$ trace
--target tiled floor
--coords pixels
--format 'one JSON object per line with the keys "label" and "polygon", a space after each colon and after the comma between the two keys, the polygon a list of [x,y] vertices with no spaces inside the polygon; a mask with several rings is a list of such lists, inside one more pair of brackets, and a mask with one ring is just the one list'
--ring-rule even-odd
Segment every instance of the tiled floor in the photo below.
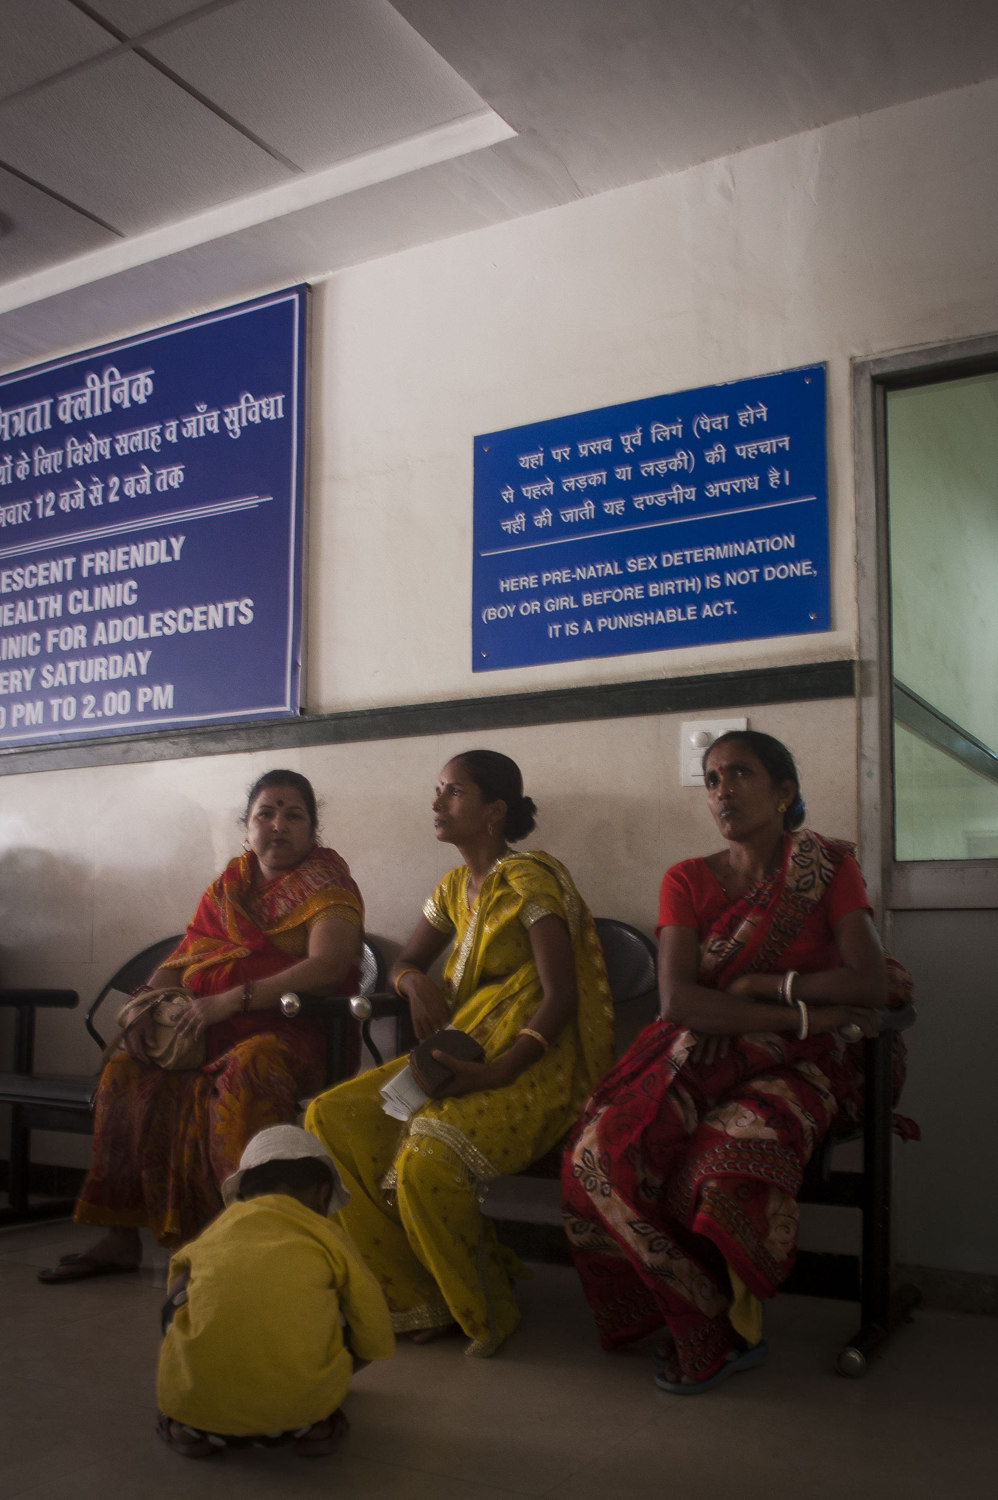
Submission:
{"label": "tiled floor", "polygon": [[242,1500],[279,1495],[337,1495],[362,1500],[506,1500],[527,1495],[562,1500],[757,1500],[974,1500],[998,1493],[998,1320],[923,1310],[861,1382],[848,1382],[831,1373],[834,1350],[854,1331],[854,1306],[786,1295],[767,1309],[770,1362],[700,1399],[683,1400],[655,1391],[647,1355],[602,1355],[572,1271],[545,1266],[522,1289],[524,1324],[502,1354],[489,1362],[466,1359],[457,1340],[420,1348],[403,1343],[395,1359],[360,1372],[346,1406],[353,1430],[338,1456],[306,1463],[287,1450],[233,1452],[201,1465],[175,1456],[153,1434],[153,1381],[165,1260],[159,1251],[142,1275],[61,1287],[40,1286],[34,1272],[80,1242],[69,1224],[0,1231],[0,1413],[0,1500],[178,1500],[178,1496]]}

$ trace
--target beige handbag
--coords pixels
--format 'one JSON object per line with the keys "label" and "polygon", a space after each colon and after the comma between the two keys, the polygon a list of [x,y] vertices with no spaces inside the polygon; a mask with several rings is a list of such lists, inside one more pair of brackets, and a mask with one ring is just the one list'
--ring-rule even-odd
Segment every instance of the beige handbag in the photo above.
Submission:
{"label": "beige handbag", "polygon": [[184,1003],[192,998],[186,990],[178,987],[167,987],[162,989],[145,991],[127,1001],[116,1018],[121,1035],[108,1049],[108,1055],[121,1048],[134,1060],[169,1070],[194,1070],[204,1065],[206,1048],[203,1036],[181,1035],[176,1029],[176,1022],[184,1007]]}

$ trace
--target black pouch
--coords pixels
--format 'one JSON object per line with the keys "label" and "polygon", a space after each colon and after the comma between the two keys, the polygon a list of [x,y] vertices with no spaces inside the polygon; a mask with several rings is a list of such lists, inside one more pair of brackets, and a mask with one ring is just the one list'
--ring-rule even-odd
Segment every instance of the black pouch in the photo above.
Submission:
{"label": "black pouch", "polygon": [[409,1055],[409,1067],[416,1082],[429,1097],[434,1097],[453,1078],[453,1071],[432,1055],[434,1051],[444,1052],[462,1061],[483,1061],[485,1054],[479,1042],[467,1033],[453,1028],[444,1028],[423,1039]]}

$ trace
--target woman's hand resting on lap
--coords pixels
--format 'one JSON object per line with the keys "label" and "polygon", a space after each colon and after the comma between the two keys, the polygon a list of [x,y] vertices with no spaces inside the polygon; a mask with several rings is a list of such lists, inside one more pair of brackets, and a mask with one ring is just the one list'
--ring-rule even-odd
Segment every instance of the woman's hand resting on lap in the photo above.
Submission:
{"label": "woman's hand resting on lap", "polygon": [[809,1020],[809,1031],[811,1035],[823,1034],[839,1030],[843,1026],[854,1023],[859,1026],[865,1039],[877,1036],[882,1028],[880,1018],[877,1011],[866,1007],[844,1006],[812,1006],[808,1008]]}
{"label": "woman's hand resting on lap", "polygon": [[242,996],[241,990],[228,990],[215,995],[189,996],[184,1013],[177,1019],[176,1030],[181,1035],[199,1036],[205,1028],[226,1019],[241,1008]]}
{"label": "woman's hand resting on lap", "polygon": [[433,1051],[433,1056],[453,1072],[453,1078],[435,1094],[435,1098],[454,1097],[485,1090],[506,1087],[518,1076],[518,1071],[507,1064],[503,1058],[485,1063],[457,1059],[444,1052]]}
{"label": "woman's hand resting on lap", "polygon": [[449,1025],[451,1018],[442,994],[437,985],[426,975],[410,970],[404,977],[403,993],[409,1004],[412,1022],[416,1037],[420,1040]]}

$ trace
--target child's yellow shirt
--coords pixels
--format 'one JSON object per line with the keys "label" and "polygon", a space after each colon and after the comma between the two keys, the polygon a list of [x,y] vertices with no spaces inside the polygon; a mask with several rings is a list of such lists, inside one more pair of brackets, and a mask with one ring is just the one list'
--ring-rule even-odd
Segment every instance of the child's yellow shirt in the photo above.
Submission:
{"label": "child's yellow shirt", "polygon": [[230,1206],[193,1241],[171,1257],[169,1277],[188,1271],[187,1302],[178,1308],[161,1348],[157,1386],[159,1409],[173,1419],[210,1432],[236,1436],[283,1432],[323,1419],[340,1405],[349,1387],[353,1364],[344,1336],[357,1359],[390,1358],[395,1342],[383,1293],[345,1231],[286,1194],[269,1194]]}

